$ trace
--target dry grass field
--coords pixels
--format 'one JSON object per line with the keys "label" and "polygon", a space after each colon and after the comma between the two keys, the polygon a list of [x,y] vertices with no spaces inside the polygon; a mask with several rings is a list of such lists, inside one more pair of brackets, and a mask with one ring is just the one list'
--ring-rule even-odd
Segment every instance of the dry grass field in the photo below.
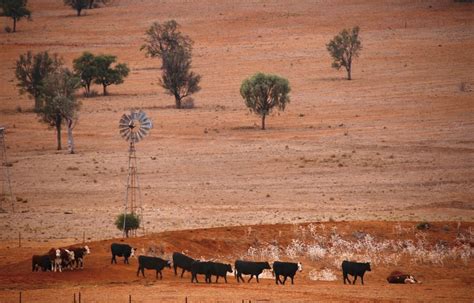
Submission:
{"label": "dry grass field", "polygon": [[[84,11],[84,16],[78,17],[58,0],[36,0],[29,3],[33,16],[33,21],[19,21],[16,34],[7,34],[2,29],[12,21],[1,16],[0,49],[0,124],[5,126],[13,190],[19,201],[14,212],[0,213],[0,268],[13,262],[10,255],[20,231],[28,247],[17,261],[25,271],[21,279],[35,281],[17,286],[15,279],[2,278],[0,298],[10,289],[53,294],[40,280],[48,275],[63,287],[82,287],[83,280],[73,278],[76,273],[31,275],[27,265],[32,254],[53,246],[62,246],[82,241],[83,231],[88,241],[106,240],[122,235],[113,225],[114,217],[122,211],[125,192],[128,145],[118,134],[118,119],[131,108],[142,108],[155,123],[150,135],[137,145],[146,233],[229,226],[336,221],[351,227],[361,221],[377,221],[387,233],[400,221],[421,221],[472,224],[474,215],[474,4],[449,1],[318,1],[142,0],[116,0],[108,7]],[[59,53],[68,67],[84,51],[112,54],[132,68],[123,85],[109,87],[110,95],[83,99],[79,122],[74,130],[77,154],[55,150],[55,131],[40,122],[32,111],[33,101],[25,95],[19,95],[14,74],[16,59],[29,50]],[[194,41],[193,70],[202,75],[202,90],[193,96],[195,109],[177,110],[173,108],[174,100],[157,84],[160,73],[158,59],[147,58],[140,50],[146,29],[155,21],[161,22],[174,18]],[[305,278],[294,292],[288,287],[287,297],[278,298],[270,281],[262,290],[254,285],[242,287],[238,292],[258,295],[267,293],[284,302],[293,296],[299,300],[410,300],[424,285],[407,292],[405,288],[388,288],[383,279],[389,269],[387,265],[384,272],[373,273],[378,282],[368,286],[367,297],[360,289],[342,290],[340,281],[329,285],[316,283]],[[241,81],[258,71],[278,74],[288,79],[292,88],[291,102],[284,112],[275,113],[267,119],[267,130],[260,131],[258,117],[248,112],[239,93]],[[427,273],[461,280],[438,279],[430,288],[431,295],[418,300],[445,301],[459,288],[457,300],[472,301],[472,262],[469,258],[469,265],[421,267]],[[333,70],[325,45],[340,29],[360,25],[363,50],[354,64],[352,81],[344,80],[345,72]],[[152,286],[142,282],[131,283],[138,293],[158,293],[172,301],[178,297],[174,279],[161,284],[148,278]],[[89,288],[96,287],[111,294],[128,292],[130,280],[109,274],[107,282],[84,282]],[[231,298],[234,286],[207,287],[199,284],[191,292],[203,300]],[[92,267],[108,254],[103,247],[102,254],[91,258]],[[186,249],[186,242],[181,242],[175,249]],[[65,286],[59,280],[70,276]]]}

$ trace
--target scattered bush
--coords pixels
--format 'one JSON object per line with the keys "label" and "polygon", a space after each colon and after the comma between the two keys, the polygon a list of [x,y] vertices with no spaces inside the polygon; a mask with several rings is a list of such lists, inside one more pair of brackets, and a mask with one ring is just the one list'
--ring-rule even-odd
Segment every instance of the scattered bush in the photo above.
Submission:
{"label": "scattered bush", "polygon": [[417,229],[420,230],[427,230],[431,228],[431,224],[425,221],[418,223],[416,226]]}
{"label": "scattered bush", "polygon": [[12,32],[12,28],[9,26],[5,26],[4,30],[6,31],[4,32],[11,33]]}
{"label": "scattered bush", "polygon": [[129,235],[129,231],[133,231],[137,230],[140,226],[140,218],[135,213],[132,213],[128,214],[122,214],[118,215],[115,221],[115,224],[118,229],[125,232],[127,239]]}

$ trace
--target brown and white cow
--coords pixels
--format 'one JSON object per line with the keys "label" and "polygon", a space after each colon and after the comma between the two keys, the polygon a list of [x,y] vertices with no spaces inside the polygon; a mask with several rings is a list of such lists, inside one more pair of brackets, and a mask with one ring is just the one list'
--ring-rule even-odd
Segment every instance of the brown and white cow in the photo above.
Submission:
{"label": "brown and white cow", "polygon": [[75,260],[76,268],[80,268],[83,269],[84,265],[84,259],[86,255],[90,254],[90,250],[88,246],[87,245],[83,247],[74,247],[69,249],[74,252],[74,256]]}
{"label": "brown and white cow", "polygon": [[393,271],[387,278],[388,283],[395,284],[414,284],[419,283],[415,278],[413,275],[408,274],[397,271]]}
{"label": "brown and white cow", "polygon": [[48,253],[51,263],[51,271],[55,272],[59,270],[60,273],[62,271],[62,267],[61,250],[59,249],[51,248]]}

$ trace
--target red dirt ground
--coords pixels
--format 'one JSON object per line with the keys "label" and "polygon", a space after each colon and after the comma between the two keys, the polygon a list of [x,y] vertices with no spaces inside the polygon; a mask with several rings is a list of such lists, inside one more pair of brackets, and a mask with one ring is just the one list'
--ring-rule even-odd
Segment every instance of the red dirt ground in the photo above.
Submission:
{"label": "red dirt ground", "polygon": [[[342,301],[381,301],[468,302],[473,300],[472,287],[474,272],[471,259],[467,265],[458,262],[450,262],[443,265],[414,264],[404,260],[397,266],[372,266],[372,271],[366,274],[365,285],[343,285],[340,270],[333,268],[337,276],[337,281],[327,282],[310,280],[308,275],[311,270],[325,267],[327,263],[323,260],[314,262],[304,258],[297,259],[303,263],[303,272],[297,274],[294,285],[275,286],[274,280],[264,279],[258,284],[254,282],[237,284],[234,277],[229,277],[228,284],[190,284],[190,273],[185,273],[184,279],[176,278],[170,269],[164,269],[163,280],[156,280],[153,271],[145,271],[146,278],[136,277],[136,259],[131,259],[130,265],[124,265],[119,257],[117,265],[110,265],[110,244],[121,240],[116,239],[88,243],[92,253],[85,260],[85,269],[60,273],[44,272],[31,273],[31,255],[45,253],[52,246],[34,247],[13,247],[0,249],[0,283],[3,287],[0,291],[0,302],[15,302],[21,290],[24,302],[49,302],[56,300],[67,302],[73,298],[73,294],[80,292],[84,302],[126,302],[130,293],[134,302],[184,302],[186,296],[189,302],[239,302],[243,299],[255,302],[289,302]],[[231,263],[244,254],[248,247],[255,245],[255,239],[263,243],[277,239],[284,246],[293,238],[297,237],[298,226],[290,225],[253,225],[251,235],[248,235],[248,226],[166,232],[143,237],[125,240],[140,251],[151,246],[161,247],[167,257],[174,251],[183,251],[195,257],[214,258]],[[394,223],[384,222],[336,222],[323,224],[328,232],[336,227],[338,233],[349,239],[353,231],[362,231],[380,239],[409,239],[415,236],[411,233],[396,236],[393,232]],[[431,229],[425,232],[428,242],[445,241],[451,245],[457,232],[455,223],[440,222],[433,225]],[[414,274],[422,283],[414,285],[388,285],[385,279],[393,269],[400,269]],[[413,221],[401,224],[403,228],[414,227]],[[472,224],[462,226],[461,231],[474,227]]]}
{"label": "red dirt ground", "polygon": [[[368,220],[389,234],[395,221],[459,222],[470,225],[474,220],[474,59],[474,4],[448,0],[410,1],[333,0],[263,1],[204,0],[200,1],[115,0],[110,7],[88,10],[79,18],[59,0],[28,1],[33,13],[33,21],[19,21],[16,34],[0,33],[0,124],[7,127],[6,139],[14,194],[19,200],[14,214],[4,202],[0,206],[9,212],[0,214],[1,265],[0,302],[14,302],[20,288],[28,302],[69,301],[80,288],[88,302],[125,301],[130,292],[137,300],[174,302],[188,296],[201,302],[272,298],[273,302],[329,300],[369,300],[472,301],[472,260],[466,265],[409,267],[425,276],[423,285],[389,286],[383,280],[390,268],[379,268],[368,276],[368,286],[344,287],[338,282],[315,282],[302,277],[295,287],[283,286],[277,292],[270,280],[258,285],[191,285],[166,273],[164,281],[134,278],[134,266],[108,266],[107,242],[91,242],[120,237],[112,221],[122,211],[126,180],[127,144],[120,138],[117,127],[120,116],[131,108],[143,108],[155,123],[151,135],[137,145],[146,231],[151,232],[175,231],[184,238],[164,241],[172,249],[187,249],[192,244],[205,255],[223,251],[227,235],[211,236],[211,230],[188,231],[195,228],[223,227],[212,232],[226,231],[225,226],[272,224],[291,224],[320,221],[346,221],[347,228],[356,227]],[[123,85],[109,87],[110,97],[83,98],[79,122],[74,131],[77,151],[74,156],[55,149],[55,131],[42,124],[31,110],[33,101],[18,93],[14,72],[16,59],[28,50],[57,52],[68,67],[84,51],[113,54],[132,69]],[[182,31],[194,39],[193,70],[202,75],[202,90],[193,96],[195,109],[175,110],[172,99],[158,86],[159,60],[146,58],[140,50],[146,29],[154,22],[174,18],[182,25]],[[272,114],[267,120],[267,131],[259,131],[259,118],[248,112],[239,93],[241,81],[258,71],[278,74],[289,79],[292,99],[285,112]],[[82,241],[83,233],[95,248],[83,272],[29,274],[30,254]],[[325,45],[341,29],[360,25],[363,50],[354,64],[353,81],[345,81],[345,72],[333,70]],[[203,248],[190,240],[196,233],[207,239]],[[27,249],[13,249],[20,231]],[[237,241],[239,227],[231,227],[229,241]],[[0,16],[2,28],[12,21]],[[271,225],[256,227],[271,232]],[[156,240],[172,234],[160,233]]]}

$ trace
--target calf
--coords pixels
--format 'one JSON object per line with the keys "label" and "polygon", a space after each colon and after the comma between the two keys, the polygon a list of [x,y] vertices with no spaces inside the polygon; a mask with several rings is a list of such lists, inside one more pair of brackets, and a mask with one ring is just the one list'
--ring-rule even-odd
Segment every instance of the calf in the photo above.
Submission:
{"label": "calf", "polygon": [[354,276],[354,280],[353,280],[352,284],[355,284],[358,275],[359,276],[361,277],[361,284],[364,285],[363,278],[366,271],[371,271],[370,263],[361,263],[346,261],[346,260],[342,262],[343,280],[345,285],[346,283],[346,278],[350,285],[351,282],[349,278],[348,279],[348,275],[350,275]]}
{"label": "calf", "polygon": [[197,280],[197,274],[201,274],[205,275],[205,279],[206,283],[211,283],[211,277],[214,265],[214,263],[213,262],[203,261],[196,261],[192,264],[191,269],[191,273],[192,275],[191,282],[197,281],[195,282],[198,283],[200,282]]}
{"label": "calf", "polygon": [[[276,282],[277,286],[279,283],[284,284],[289,276],[291,279],[291,283],[294,284],[293,280],[295,275],[297,271],[302,271],[302,264],[298,262],[298,263],[283,262],[275,261],[273,264],[273,269],[275,277]],[[283,281],[280,280],[280,275],[284,277]]]}
{"label": "calf", "polygon": [[238,260],[236,261],[235,262],[235,275],[237,279],[237,280],[240,284],[240,278],[244,283],[244,280],[242,276],[242,274],[250,275],[248,282],[255,276],[258,284],[259,281],[258,276],[262,273],[264,269],[271,269],[271,268],[268,262],[258,262],[246,261]]}
{"label": "calf", "polygon": [[40,267],[41,268],[43,272],[49,270],[51,270],[51,263],[50,256],[48,255],[33,255],[32,258],[32,271],[38,271]]}
{"label": "calf", "polygon": [[230,264],[226,264],[215,262],[209,262],[212,263],[211,272],[211,274],[216,276],[216,284],[218,281],[219,277],[224,277],[225,281],[226,284],[227,282],[227,278],[226,280],[227,274],[227,272],[232,273],[232,269]]}
{"label": "calf", "polygon": [[173,266],[175,275],[177,275],[177,267],[182,268],[181,279],[183,276],[185,271],[187,271],[191,272],[191,268],[192,264],[196,261],[194,259],[190,257],[178,252],[174,252],[172,257],[173,261]]}
{"label": "calf", "polygon": [[58,249],[51,248],[48,253],[49,259],[50,257],[51,267],[51,271],[56,272],[58,269],[60,273],[62,270],[61,266],[62,262],[61,255],[61,251],[62,250]]}
{"label": "calf", "polygon": [[395,284],[415,284],[419,282],[411,275],[396,271],[393,271],[387,278],[388,283]]}
{"label": "calf", "polygon": [[90,254],[90,250],[88,246],[87,245],[83,247],[70,248],[72,249],[70,250],[74,252],[75,260],[76,269],[77,268],[81,268],[82,270],[84,266],[83,262],[86,255]]}
{"label": "calf", "polygon": [[145,277],[144,273],[144,269],[152,269],[156,270],[156,278],[158,278],[158,272],[160,275],[160,281],[162,278],[162,270],[166,267],[171,268],[171,262],[167,260],[164,260],[160,258],[156,257],[143,256],[139,256],[138,259],[138,266],[137,275],[138,277],[141,270],[141,272],[143,277]]}
{"label": "calf", "polygon": [[111,251],[112,255],[111,264],[113,263],[117,264],[116,257],[116,256],[123,257],[124,257],[124,262],[125,264],[129,264],[128,258],[130,257],[134,257],[134,256],[136,249],[127,244],[122,244],[114,243],[112,244],[111,245]]}
{"label": "calf", "polygon": [[62,268],[67,268],[73,270],[74,268],[75,255],[74,252],[67,249],[60,249],[61,263]]}

